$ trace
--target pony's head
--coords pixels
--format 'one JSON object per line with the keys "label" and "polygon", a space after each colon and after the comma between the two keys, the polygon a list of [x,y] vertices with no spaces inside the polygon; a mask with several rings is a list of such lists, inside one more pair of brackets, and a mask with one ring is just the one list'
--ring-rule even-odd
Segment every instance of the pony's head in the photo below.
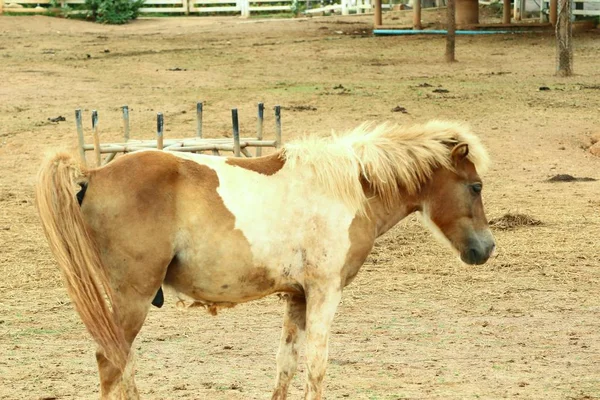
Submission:
{"label": "pony's head", "polygon": [[448,242],[460,255],[461,261],[473,265],[485,263],[496,248],[494,238],[489,228],[482,201],[482,181],[472,160],[469,156],[469,144],[465,142],[449,143],[451,166],[447,167],[440,167],[434,170],[429,180],[423,186],[419,198],[421,211],[427,226],[444,241]]}
{"label": "pony's head", "polygon": [[[328,138],[311,137],[284,147],[287,168],[310,167],[318,184],[326,191],[360,215],[380,215],[382,231],[387,230],[408,213],[419,209],[433,230],[460,253],[462,260],[469,264],[482,264],[489,258],[495,246],[493,237],[488,227],[481,199],[482,184],[478,172],[485,170],[488,162],[487,153],[477,137],[464,125],[450,122],[432,121],[426,124],[409,127],[383,124],[374,127],[370,124],[364,124],[343,136]],[[380,208],[384,211],[378,214],[374,208]]]}

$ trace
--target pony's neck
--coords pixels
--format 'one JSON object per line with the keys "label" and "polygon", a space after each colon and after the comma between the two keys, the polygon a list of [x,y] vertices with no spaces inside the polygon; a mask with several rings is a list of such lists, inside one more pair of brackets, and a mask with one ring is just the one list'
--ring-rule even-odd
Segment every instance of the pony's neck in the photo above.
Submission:
{"label": "pony's neck", "polygon": [[420,206],[420,202],[416,196],[400,196],[395,204],[390,208],[386,208],[383,202],[378,196],[370,195],[369,197],[369,217],[375,225],[376,235],[378,237],[385,233],[407,216],[418,210]]}

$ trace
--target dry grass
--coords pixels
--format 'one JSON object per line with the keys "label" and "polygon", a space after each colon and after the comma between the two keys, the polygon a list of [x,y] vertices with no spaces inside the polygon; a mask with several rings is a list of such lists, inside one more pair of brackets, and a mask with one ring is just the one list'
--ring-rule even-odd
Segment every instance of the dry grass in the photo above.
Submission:
{"label": "dry grass", "polygon": [[589,177],[575,177],[571,175],[567,174],[557,174],[548,179],[547,178],[547,182],[555,183],[560,182],[592,182],[597,180],[597,179]]}
{"label": "dry grass", "polygon": [[500,230],[509,230],[514,229],[519,227],[534,226],[538,226],[544,224],[539,220],[534,218],[528,215],[518,213],[514,214],[510,213],[503,214],[503,216],[489,220],[489,224],[492,228]]}
{"label": "dry grass", "polygon": [[[498,218],[497,256],[483,266],[469,267],[459,262],[451,251],[438,244],[413,216],[378,240],[369,259],[345,293],[334,323],[327,378],[327,399],[378,400],[401,399],[536,399],[599,398],[600,336],[599,321],[600,185],[593,183],[546,183],[545,179],[563,170],[577,177],[597,177],[600,161],[579,147],[578,137],[597,131],[598,90],[582,88],[599,83],[597,60],[600,44],[596,36],[575,37],[577,77],[572,81],[554,77],[554,40],[552,35],[497,35],[457,38],[458,63],[450,66],[443,61],[443,38],[419,37],[375,38],[361,33],[372,22],[372,16],[278,21],[245,21],[238,18],[173,18],[143,19],[122,27],[110,27],[78,21],[40,17],[0,17],[3,39],[0,49],[4,75],[0,93],[0,376],[0,400],[45,398],[98,399],[98,382],[92,342],[70,304],[59,273],[42,234],[32,202],[34,175],[45,152],[77,143],[72,112],[75,107],[86,108],[86,135],[90,141],[89,108],[101,111],[101,141],[119,141],[122,122],[118,105],[130,105],[133,138],[153,138],[157,110],[166,113],[166,137],[194,136],[196,100],[205,100],[205,132],[208,138],[231,134],[231,107],[239,107],[241,128],[248,134],[255,128],[256,102],[285,107],[283,118],[284,142],[310,132],[322,135],[351,129],[366,120],[413,124],[437,118],[467,121],[489,149],[494,167],[484,177],[487,215],[500,216],[510,209],[525,213],[525,218]],[[280,335],[282,304],[274,297],[234,307],[214,317],[193,309],[182,312],[175,305],[176,297],[167,290],[163,309],[152,308],[136,344],[138,374],[136,379],[143,399],[259,400],[269,398],[275,375],[275,356]],[[289,398],[302,399],[304,358]],[[265,138],[274,137],[272,113],[265,113]],[[46,118],[65,114],[67,121],[51,123]],[[544,224],[532,230],[533,215],[541,218]],[[511,105],[510,119],[497,101]],[[352,29],[351,35],[343,33],[339,21]],[[411,113],[391,111],[398,103]],[[540,93],[539,86],[562,88]],[[442,86],[450,93],[432,92]],[[177,66],[186,71],[168,71]]]}

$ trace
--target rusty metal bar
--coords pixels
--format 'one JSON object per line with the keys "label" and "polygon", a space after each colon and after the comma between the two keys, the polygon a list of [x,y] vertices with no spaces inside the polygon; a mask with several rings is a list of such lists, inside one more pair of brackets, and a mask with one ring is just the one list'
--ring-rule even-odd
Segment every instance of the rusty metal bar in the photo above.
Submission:
{"label": "rusty metal bar", "polygon": [[275,112],[275,116],[276,144],[276,148],[280,148],[282,145],[281,121],[281,107],[277,104],[274,108]]}
{"label": "rusty metal bar", "polygon": [[82,113],[81,109],[75,109],[75,117],[78,136],[79,146],[79,153],[82,163],[87,166],[85,154],[85,148],[84,150],[85,142],[83,128],[82,117]]}
{"label": "rusty metal bar", "polygon": [[[258,114],[257,139],[262,141],[263,133],[264,111],[264,103],[260,102],[262,103],[258,103]],[[262,155],[262,148],[258,146],[255,153],[257,157],[263,156]]]}
{"label": "rusty metal bar", "polygon": [[125,142],[129,141],[130,139],[130,130],[129,113],[129,109],[127,105],[123,105],[125,106],[122,106],[123,120],[124,138]]}
{"label": "rusty metal bar", "polygon": [[232,111],[233,138],[234,144],[233,146],[234,150],[234,154],[236,157],[240,157],[240,143],[239,130],[238,111],[235,107]]}
{"label": "rusty metal bar", "polygon": [[157,112],[157,149],[162,151],[164,146],[163,143],[164,121],[164,119],[163,114],[159,112],[158,114]]}
{"label": "rusty metal bar", "polygon": [[203,122],[203,105],[201,101],[197,103],[196,112],[197,120],[196,137],[201,138],[202,138],[203,134],[202,132],[203,126],[202,128]]}
{"label": "rusty metal bar", "polygon": [[98,114],[96,110],[92,110],[92,130],[94,146],[94,150],[96,161],[96,166],[99,167],[102,165],[101,158],[100,147],[100,143],[98,131]]}

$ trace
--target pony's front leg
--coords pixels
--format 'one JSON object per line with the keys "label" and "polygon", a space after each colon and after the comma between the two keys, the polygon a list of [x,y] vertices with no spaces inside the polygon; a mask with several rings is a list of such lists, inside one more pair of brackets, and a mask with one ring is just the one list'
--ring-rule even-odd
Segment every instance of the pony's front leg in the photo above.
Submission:
{"label": "pony's front leg", "polygon": [[271,400],[285,400],[287,396],[289,384],[293,377],[296,371],[298,359],[298,349],[299,343],[304,335],[306,323],[306,301],[304,296],[297,296],[289,295],[286,299],[286,307],[280,342],[279,350],[277,356],[277,378],[276,387]]}
{"label": "pony's front leg", "polygon": [[326,287],[313,287],[309,288],[307,297],[306,330],[306,351],[307,379],[305,389],[305,400],[322,400],[323,384],[327,363],[328,355],[328,343],[330,331],[334,316],[340,301],[342,292],[339,284]]}

